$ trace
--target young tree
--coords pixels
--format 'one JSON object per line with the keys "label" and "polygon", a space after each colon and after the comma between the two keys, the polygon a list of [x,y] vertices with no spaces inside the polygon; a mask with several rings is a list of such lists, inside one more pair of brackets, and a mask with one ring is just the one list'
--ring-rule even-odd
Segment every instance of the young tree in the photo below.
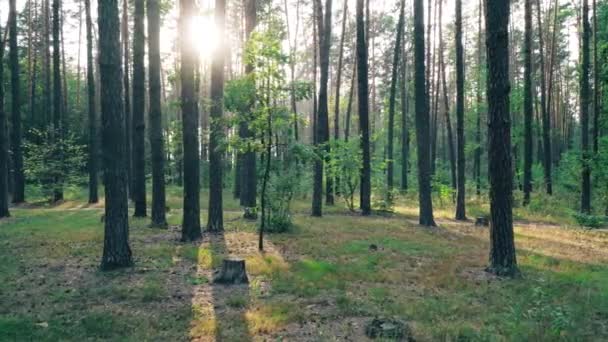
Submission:
{"label": "young tree", "polygon": [[464,125],[464,83],[465,79],[464,60],[464,55],[462,37],[462,0],[456,0],[456,21],[455,25],[456,61],[456,76],[457,90],[456,113],[457,121],[456,125],[457,137],[457,197],[455,218],[458,220],[466,220],[465,197],[465,148]]}
{"label": "young tree", "polygon": [[161,69],[160,46],[160,15],[159,0],[147,0],[146,4],[148,24],[147,26],[148,36],[148,58],[149,92],[149,135],[151,150],[152,178],[152,192],[151,225],[154,227],[167,228],[166,214],[165,183],[165,151],[163,133],[163,121],[161,107]]}
{"label": "young tree", "polygon": [[591,193],[590,170],[589,139],[588,133],[589,127],[589,115],[590,93],[589,77],[590,61],[589,41],[590,35],[589,12],[589,7],[588,0],[583,0],[582,9],[582,25],[583,29],[582,36],[581,66],[580,81],[580,109],[581,131],[582,165],[582,182],[581,205],[581,212],[589,214],[591,211]]}
{"label": "young tree", "polygon": [[12,199],[13,203],[21,203],[25,201],[25,181],[23,165],[22,140],[22,132],[21,111],[19,58],[17,40],[17,19],[16,0],[9,0],[9,55],[11,75],[11,145],[13,168],[14,168],[13,175],[13,195]]}
{"label": "young tree", "polygon": [[431,179],[430,140],[428,94],[426,90],[425,67],[425,49],[423,0],[414,0],[414,64],[415,68],[414,72],[415,90],[416,130],[417,143],[419,196],[419,224],[426,226],[435,226],[433,215],[433,211],[431,193]]}
{"label": "young tree", "polygon": [[211,123],[210,142],[209,147],[210,151],[209,178],[209,211],[207,229],[214,232],[219,232],[223,231],[223,211],[222,200],[223,176],[222,156],[224,152],[223,145],[224,141],[223,110],[224,73],[225,59],[225,50],[222,42],[224,38],[225,26],[225,22],[226,0],[215,0],[215,21],[218,38],[219,43],[213,55],[211,70],[211,104],[210,109]]}
{"label": "young tree", "polygon": [[95,96],[96,89],[94,75],[93,46],[93,25],[91,15],[91,7],[90,0],[85,0],[87,49],[87,80],[88,102],[89,136],[89,162],[88,166],[89,174],[89,203],[98,203],[98,170],[97,161],[98,157],[97,134],[97,112]]}
{"label": "young tree", "polygon": [[387,201],[392,201],[392,193],[394,182],[394,154],[393,150],[394,144],[394,122],[395,110],[396,92],[400,57],[402,38],[404,23],[404,13],[405,1],[401,0],[400,7],[399,17],[396,30],[397,30],[394,50],[392,70],[389,99],[388,135],[387,148],[387,196]]}
{"label": "young tree", "polygon": [[[64,107],[62,101],[61,60],[60,48],[61,44],[60,37],[61,24],[60,15],[60,0],[53,0],[52,7],[52,25],[53,47],[52,61],[53,67],[53,126],[55,139],[62,139],[65,127],[62,126],[63,121],[63,111]],[[53,199],[55,202],[63,200],[63,189],[59,184],[55,184],[54,189],[54,197]],[[62,158],[59,154],[57,158]]]}
{"label": "young tree", "polygon": [[361,136],[361,146],[363,159],[363,163],[361,171],[360,194],[360,207],[363,216],[367,216],[371,214],[371,174],[369,120],[368,61],[368,57],[365,20],[369,21],[369,17],[364,19],[363,10],[364,0],[357,0],[356,11],[356,28],[357,32],[356,43],[357,67],[357,78],[359,125]]}
{"label": "young tree", "polygon": [[133,183],[132,196],[135,206],[134,217],[146,217],[146,197],[145,174],[145,122],[144,118],[145,104],[145,68],[144,64],[145,54],[145,40],[144,25],[145,7],[144,0],[134,0],[133,32],[133,67],[132,110],[132,167]]}
{"label": "young tree", "polygon": [[[4,108],[4,62],[3,64],[4,58],[5,44],[3,40],[0,44],[0,218],[10,217],[9,206],[8,172],[8,163],[9,157],[8,152],[9,148],[8,144],[7,117]],[[2,35],[2,31],[0,26],[0,38]]]}
{"label": "young tree", "polygon": [[126,165],[127,159],[125,144],[125,127],[122,87],[115,85],[120,84],[122,75],[118,6],[118,0],[105,0],[98,3],[99,54],[101,89],[101,103],[103,147],[103,154],[105,197],[104,245],[101,269],[108,270],[132,265],[132,255],[129,242]]}
{"label": "young tree", "polygon": [[194,0],[180,0],[180,23],[182,40],[180,40],[181,64],[181,96],[183,143],[183,166],[184,190],[182,232],[182,241],[193,241],[201,238],[200,215],[200,204],[199,193],[200,177],[198,132],[199,122],[198,114],[196,109],[197,101],[194,84],[194,71],[196,63],[196,52],[194,46],[188,41],[189,25],[194,14]]}
{"label": "young tree", "polygon": [[518,273],[515,250],[512,217],[512,186],[513,180],[511,146],[511,127],[509,103],[510,86],[509,81],[509,66],[508,27],[510,11],[510,0],[486,0],[486,43],[488,63],[487,89],[488,111],[488,158],[489,168],[491,225],[490,234],[490,264],[487,271],[502,276],[514,276]]}
{"label": "young tree", "polygon": [[[328,94],[329,64],[329,52],[331,44],[331,14],[332,0],[326,0],[324,10],[321,0],[315,0],[317,29],[319,45],[320,79],[318,98],[317,120],[316,131],[317,138],[316,143],[319,154],[319,158],[315,160],[314,173],[313,204],[313,216],[322,216],[322,201],[323,185],[324,157],[321,152],[329,153]],[[333,205],[333,198],[331,177],[327,177],[326,184],[326,202]],[[325,16],[323,15],[325,10]]]}
{"label": "young tree", "polygon": [[532,95],[531,44],[532,20],[532,15],[531,0],[525,0],[525,21],[524,44],[524,164],[523,187],[524,195],[523,204],[526,205],[530,203],[530,194],[532,190],[532,152],[533,148],[532,135],[532,120],[533,116]]}

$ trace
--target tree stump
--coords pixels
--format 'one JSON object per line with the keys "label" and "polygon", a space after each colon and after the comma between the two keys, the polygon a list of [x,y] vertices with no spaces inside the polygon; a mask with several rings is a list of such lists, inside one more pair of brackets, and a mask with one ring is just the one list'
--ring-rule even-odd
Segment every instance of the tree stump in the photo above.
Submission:
{"label": "tree stump", "polygon": [[218,275],[214,278],[213,282],[217,284],[248,284],[248,279],[245,264],[245,260],[241,259],[224,259],[223,262],[222,267]]}
{"label": "tree stump", "polygon": [[487,217],[483,217],[477,217],[475,221],[475,226],[482,226],[486,227],[489,226],[489,220]]}

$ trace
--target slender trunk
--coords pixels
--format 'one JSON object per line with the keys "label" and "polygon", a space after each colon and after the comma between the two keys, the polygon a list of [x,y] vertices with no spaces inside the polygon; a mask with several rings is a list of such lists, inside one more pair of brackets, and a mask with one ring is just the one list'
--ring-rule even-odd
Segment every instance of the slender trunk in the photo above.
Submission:
{"label": "slender trunk", "polygon": [[478,66],[477,79],[476,101],[477,107],[476,129],[475,138],[476,143],[475,154],[475,167],[476,189],[476,194],[479,198],[481,194],[481,156],[482,152],[481,131],[482,101],[482,55],[483,51],[482,34],[482,18],[483,0],[479,0],[478,17],[478,35],[477,68]]}
{"label": "slender trunk", "polygon": [[23,164],[22,143],[22,131],[21,110],[19,58],[17,40],[17,19],[16,0],[9,0],[9,55],[11,74],[11,128],[10,132],[13,169],[13,181],[14,182],[12,203],[21,203],[25,201],[25,180]]}
{"label": "slender trunk", "polygon": [[456,20],[455,27],[456,31],[455,35],[456,53],[456,75],[457,91],[456,112],[457,122],[456,126],[457,136],[457,196],[455,219],[459,220],[466,220],[465,197],[465,190],[466,186],[465,179],[465,146],[464,123],[464,111],[465,91],[464,87],[465,77],[464,57],[462,31],[462,0],[456,0]]}
{"label": "slender trunk", "polygon": [[212,58],[211,77],[211,104],[210,109],[211,123],[209,150],[210,161],[209,166],[209,211],[207,229],[213,232],[220,232],[224,230],[223,223],[222,189],[223,177],[222,157],[224,153],[223,143],[225,139],[222,121],[223,117],[224,65],[225,67],[225,49],[222,42],[225,38],[225,20],[226,0],[215,0],[215,23],[218,37],[220,42]]}
{"label": "slender trunk", "polygon": [[52,122],[52,107],[51,92],[52,86],[51,80],[52,72],[51,68],[50,39],[50,0],[45,0],[44,5],[44,37],[43,41],[44,51],[44,77],[43,96],[44,118],[44,127],[49,127]]}
{"label": "slender trunk", "polygon": [[[401,191],[408,191],[409,154],[409,148],[410,140],[408,120],[409,104],[408,74],[406,49],[404,48],[401,69],[401,111],[401,187]],[[405,38],[402,44],[405,45]]]}
{"label": "slender trunk", "polygon": [[532,84],[531,53],[532,13],[531,6],[531,0],[525,0],[525,21],[524,44],[524,170],[523,189],[524,193],[523,206],[529,204],[530,200],[530,194],[532,190],[532,125],[533,110],[532,103]]}
{"label": "slender trunk", "polygon": [[[60,45],[61,47],[60,34],[61,29],[60,10],[60,0],[53,0],[52,9],[53,13],[52,24],[53,46],[53,52],[52,57],[53,61],[53,124],[55,139],[58,140],[63,138],[64,127],[63,126],[64,121],[63,119],[65,106],[62,102],[62,89],[61,66]],[[63,190],[60,177],[55,178],[54,191],[54,196],[53,200],[56,202],[63,199]],[[61,159],[63,157],[59,154],[57,158]]]}
{"label": "slender trunk", "polygon": [[[454,141],[452,127],[450,116],[450,110],[448,96],[448,91],[446,77],[445,67],[445,63],[443,55],[443,42],[441,42],[440,55],[440,62],[439,62],[441,70],[442,89],[445,109],[444,115],[445,119],[447,134],[447,145],[450,164],[451,183],[454,191],[456,191],[457,187],[456,152],[455,154]],[[441,36],[439,40],[442,40]]]}
{"label": "slender trunk", "polygon": [[357,62],[354,60],[353,65],[352,74],[347,107],[346,115],[345,120],[344,137],[345,141],[348,141],[350,136],[351,117],[353,100],[355,91],[356,83],[355,83],[357,78],[356,74],[357,66]]}
{"label": "slender trunk", "polygon": [[145,105],[145,68],[144,64],[145,54],[145,40],[144,25],[145,7],[144,0],[134,0],[133,33],[133,73],[132,104],[132,146],[132,173],[133,177],[132,181],[133,187],[132,192],[132,196],[135,206],[134,213],[134,217],[143,217],[147,216],[146,209],[145,154],[145,121],[144,117]]}
{"label": "slender trunk", "polygon": [[541,69],[540,73],[541,91],[542,140],[543,152],[543,157],[544,177],[546,192],[551,195],[551,170],[550,155],[547,151],[548,147],[550,148],[550,132],[548,107],[546,98],[547,94],[546,87],[546,79],[544,55],[544,44],[541,15],[542,17],[542,11],[540,3],[540,0],[537,0],[537,7],[538,11],[537,15],[537,19],[539,38],[539,49],[540,65]]}
{"label": "slender trunk", "polygon": [[582,19],[583,32],[582,37],[580,86],[580,107],[581,133],[582,163],[582,183],[581,206],[581,212],[588,214],[591,213],[591,193],[590,170],[589,135],[589,114],[590,96],[589,73],[590,65],[589,40],[590,36],[589,9],[588,0],[583,0]]}
{"label": "slender trunk", "polygon": [[98,161],[97,112],[95,96],[96,96],[96,88],[94,76],[93,43],[93,25],[91,15],[91,7],[90,0],[85,0],[87,49],[87,81],[88,103],[89,137],[89,148],[88,152],[89,162],[88,166],[89,174],[89,203],[98,203]]}
{"label": "slender trunk", "polygon": [[101,87],[101,103],[103,147],[103,156],[105,195],[104,244],[101,270],[109,270],[132,265],[132,255],[129,243],[128,212],[126,174],[126,164],[127,158],[125,146],[125,126],[122,88],[115,85],[120,84],[122,75],[118,6],[118,0],[106,0],[98,2],[99,56]]}
{"label": "slender trunk", "polygon": [[128,18],[128,0],[123,0],[121,28],[123,55],[123,63],[124,67],[123,80],[124,97],[125,125],[125,132],[126,138],[125,142],[127,150],[127,174],[128,194],[129,198],[133,199],[133,192],[134,188],[133,183],[133,173],[132,150],[132,124],[131,107],[130,84],[130,57],[129,39]]}
{"label": "slender trunk", "polygon": [[[8,168],[9,152],[7,121],[7,114],[4,108],[4,98],[5,94],[4,89],[4,63],[0,62],[0,218],[10,217],[9,206]],[[3,40],[0,44],[0,61],[4,61],[5,41]],[[2,36],[1,27],[0,28],[0,37]]]}
{"label": "slender trunk", "polygon": [[597,11],[597,1],[593,0],[593,65],[594,69],[593,105],[594,112],[593,113],[593,148],[594,154],[597,154],[599,150],[599,144],[598,144],[600,128],[600,115],[601,111],[600,104],[600,84],[599,77],[601,70],[598,59],[598,34]]}
{"label": "slender trunk", "polygon": [[405,1],[401,0],[399,18],[397,25],[397,29],[393,59],[389,101],[388,135],[387,148],[387,154],[386,158],[387,166],[387,199],[390,203],[392,200],[392,192],[394,184],[394,155],[393,151],[394,143],[394,123],[395,111],[396,91],[398,75],[402,38],[404,23],[404,13]]}
{"label": "slender trunk", "polygon": [[424,55],[425,49],[424,28],[423,7],[422,0],[414,0],[414,36],[415,44],[414,48],[415,80],[415,97],[416,121],[417,153],[419,193],[419,223],[424,226],[435,226],[431,194],[431,178],[430,142],[428,94],[426,89]]}
{"label": "slender trunk", "polygon": [[509,64],[508,29],[510,6],[510,0],[486,0],[486,41],[488,65],[487,93],[488,105],[488,161],[489,165],[491,226],[490,231],[490,264],[487,271],[502,276],[514,276],[518,274],[515,250],[512,216],[512,185],[513,181],[511,147],[511,129],[509,99],[510,86],[509,81]]}
{"label": "slender trunk", "polygon": [[[201,238],[200,215],[200,178],[198,145],[198,117],[196,109],[197,98],[194,89],[194,69],[196,64],[196,53],[194,47],[185,39],[180,39],[181,71],[180,69],[181,83],[182,130],[183,140],[183,176],[184,188],[182,231],[182,241],[192,241]],[[194,13],[194,0],[180,0],[180,28],[182,37],[186,37],[190,34],[188,25]]]}
{"label": "slender trunk", "polygon": [[361,138],[362,159],[363,163],[361,171],[360,192],[360,207],[363,215],[367,216],[371,214],[371,170],[370,151],[369,118],[368,66],[368,55],[366,40],[366,31],[365,20],[369,21],[370,17],[364,18],[363,13],[363,0],[357,0],[356,15],[357,45],[356,44],[357,64],[357,78],[359,123],[359,127]]}

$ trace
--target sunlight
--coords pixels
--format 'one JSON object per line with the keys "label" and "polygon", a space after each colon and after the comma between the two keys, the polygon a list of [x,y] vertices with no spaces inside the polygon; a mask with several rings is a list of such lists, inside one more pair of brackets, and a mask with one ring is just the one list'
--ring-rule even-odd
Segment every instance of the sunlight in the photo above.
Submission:
{"label": "sunlight", "polygon": [[218,31],[214,22],[214,19],[212,15],[199,15],[193,17],[189,29],[189,35],[188,39],[195,48],[202,60],[209,60],[216,49],[218,45]]}

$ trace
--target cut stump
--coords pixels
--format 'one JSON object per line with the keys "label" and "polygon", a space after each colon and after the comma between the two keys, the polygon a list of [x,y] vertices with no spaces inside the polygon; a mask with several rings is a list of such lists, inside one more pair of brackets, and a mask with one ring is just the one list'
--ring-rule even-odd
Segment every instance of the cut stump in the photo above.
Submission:
{"label": "cut stump", "polygon": [[248,279],[244,259],[223,259],[222,267],[218,275],[214,278],[213,282],[217,284],[248,284]]}

